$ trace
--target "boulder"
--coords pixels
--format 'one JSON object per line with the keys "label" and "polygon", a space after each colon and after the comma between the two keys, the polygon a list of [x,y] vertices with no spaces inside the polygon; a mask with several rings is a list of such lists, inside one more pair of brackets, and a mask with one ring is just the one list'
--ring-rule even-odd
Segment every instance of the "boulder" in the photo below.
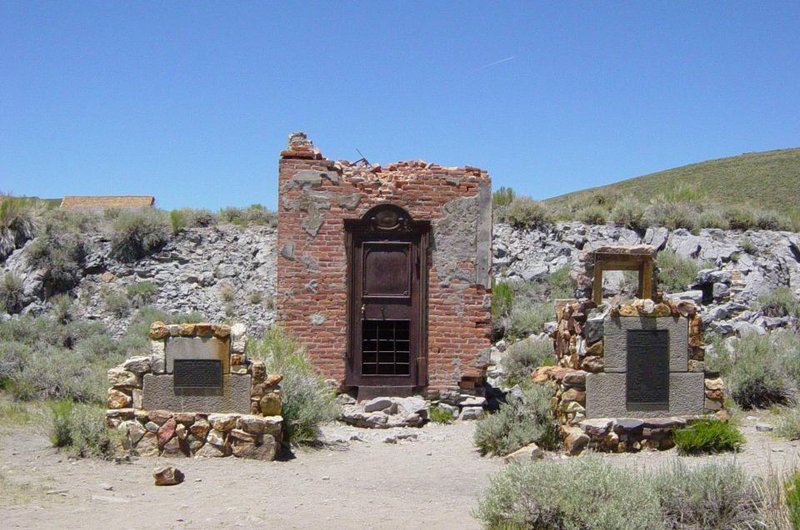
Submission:
{"label": "boulder", "polygon": [[156,486],[177,485],[184,481],[184,474],[177,468],[173,466],[160,466],[162,467],[155,468],[153,472],[154,481]]}
{"label": "boulder", "polygon": [[393,403],[392,398],[386,397],[376,397],[364,403],[363,410],[368,413],[371,412],[382,411],[390,407]]}
{"label": "boulder", "polygon": [[504,463],[508,464],[515,463],[522,463],[545,458],[544,457],[544,452],[537,444],[532,443],[504,457],[503,458]]}
{"label": "boulder", "polygon": [[461,412],[460,419],[463,420],[477,420],[483,418],[484,414],[484,410],[483,407],[471,406],[463,407]]}

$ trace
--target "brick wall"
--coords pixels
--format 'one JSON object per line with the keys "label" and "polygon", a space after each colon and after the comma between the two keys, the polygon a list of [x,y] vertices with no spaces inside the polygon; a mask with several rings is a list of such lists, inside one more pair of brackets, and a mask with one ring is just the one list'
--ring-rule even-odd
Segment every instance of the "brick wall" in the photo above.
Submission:
{"label": "brick wall", "polygon": [[469,388],[483,377],[489,354],[491,327],[489,277],[491,233],[491,201],[490,178],[485,171],[470,167],[450,168],[418,161],[400,162],[384,166],[326,160],[302,132],[291,135],[288,149],[282,152],[279,165],[278,264],[277,308],[279,321],[306,349],[309,356],[325,375],[344,384],[347,343],[347,265],[344,219],[359,219],[373,206],[389,203],[402,207],[416,220],[431,221],[431,243],[428,249],[428,392],[460,387]]}

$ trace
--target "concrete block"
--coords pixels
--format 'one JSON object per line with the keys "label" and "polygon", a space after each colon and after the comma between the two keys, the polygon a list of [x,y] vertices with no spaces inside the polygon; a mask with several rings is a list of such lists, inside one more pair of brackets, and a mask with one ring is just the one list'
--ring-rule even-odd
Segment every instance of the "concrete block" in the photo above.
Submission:
{"label": "concrete block", "polygon": [[610,317],[605,318],[604,327],[604,350],[605,372],[615,372],[619,373],[627,371],[627,330],[667,330],[669,334],[669,366],[670,372],[688,372],[688,320],[683,317]]}
{"label": "concrete block", "polygon": [[586,379],[586,418],[633,417],[641,418],[703,414],[704,405],[704,374],[698,373],[682,372],[684,373],[670,373],[669,380],[669,396],[667,408],[662,408],[650,410],[638,410],[634,408],[629,408],[626,402],[627,384],[627,373],[607,373],[587,374]]}
{"label": "concrete block", "polygon": [[198,396],[174,395],[174,375],[162,375],[146,374],[143,379],[142,405],[145,410],[168,410],[176,412],[229,413],[236,413],[249,414],[251,410],[250,400],[251,388],[251,375],[223,374],[223,395],[211,396]]}

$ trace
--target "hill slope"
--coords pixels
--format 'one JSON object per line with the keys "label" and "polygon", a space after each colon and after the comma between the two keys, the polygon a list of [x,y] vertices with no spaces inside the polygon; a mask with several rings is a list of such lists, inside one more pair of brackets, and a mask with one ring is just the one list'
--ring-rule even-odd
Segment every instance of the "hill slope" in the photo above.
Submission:
{"label": "hill slope", "polygon": [[554,206],[563,206],[575,201],[582,202],[592,196],[616,197],[626,195],[632,195],[645,202],[659,195],[672,196],[684,194],[698,200],[728,205],[750,205],[763,209],[771,209],[788,214],[800,210],[800,148],[778,150],[750,153],[692,164],[629,179],[612,184],[571,193],[548,199],[547,203]]}

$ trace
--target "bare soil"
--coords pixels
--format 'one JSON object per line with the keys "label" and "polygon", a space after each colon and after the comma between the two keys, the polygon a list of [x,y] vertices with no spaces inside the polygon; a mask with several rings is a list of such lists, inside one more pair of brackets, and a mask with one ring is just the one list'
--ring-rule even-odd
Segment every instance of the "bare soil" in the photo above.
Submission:
{"label": "bare soil", "polygon": [[[2,528],[208,528],[246,527],[287,528],[459,529],[480,528],[470,513],[493,475],[504,466],[499,458],[481,458],[472,445],[473,423],[465,422],[451,425],[430,424],[420,429],[365,430],[338,425],[325,428],[328,448],[299,450],[293,459],[275,462],[248,461],[232,458],[206,460],[147,458],[121,464],[91,459],[74,460],[50,447],[45,433],[29,428],[15,428],[0,434],[0,519]],[[757,432],[754,423],[771,419],[764,414],[743,418],[740,428],[748,440],[743,453],[705,457],[679,457],[675,451],[601,456],[614,465],[652,470],[680,459],[694,466],[710,460],[736,460],[754,475],[786,471],[800,465],[800,443],[781,440],[770,433]],[[176,465],[187,475],[184,483],[173,487],[155,487],[152,478],[153,467],[169,463]]]}

